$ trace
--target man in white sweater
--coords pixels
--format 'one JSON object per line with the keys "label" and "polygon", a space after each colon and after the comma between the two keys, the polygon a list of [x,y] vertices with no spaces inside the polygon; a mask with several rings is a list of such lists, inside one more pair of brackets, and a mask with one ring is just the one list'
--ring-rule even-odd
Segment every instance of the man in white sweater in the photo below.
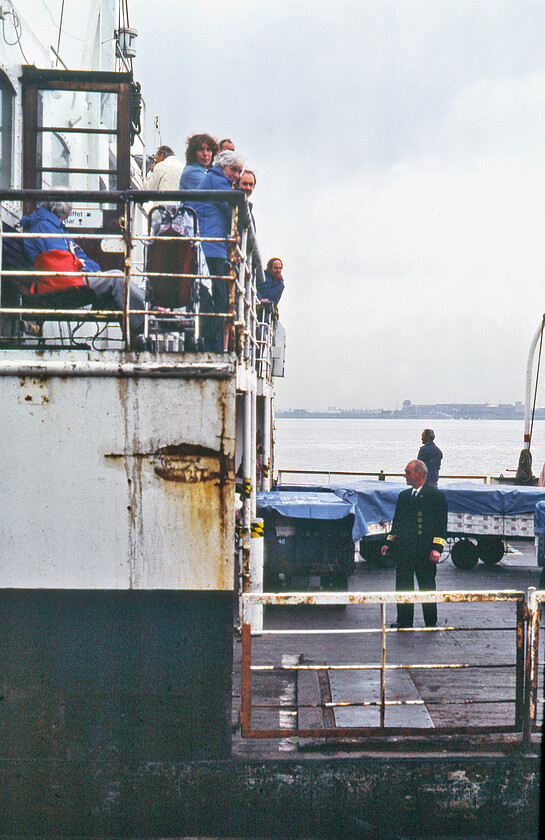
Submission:
{"label": "man in white sweater", "polygon": [[145,189],[165,191],[170,190],[178,190],[180,181],[181,174],[184,168],[184,164],[176,157],[173,150],[169,146],[163,145],[158,148],[154,157],[154,161],[145,182]]}

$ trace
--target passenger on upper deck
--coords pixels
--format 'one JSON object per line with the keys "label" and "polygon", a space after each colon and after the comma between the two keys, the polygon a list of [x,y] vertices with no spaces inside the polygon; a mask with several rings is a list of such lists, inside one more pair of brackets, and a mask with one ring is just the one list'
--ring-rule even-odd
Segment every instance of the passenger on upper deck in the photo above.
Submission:
{"label": "passenger on upper deck", "polygon": [[[95,295],[97,308],[114,309],[122,310],[124,302],[124,279],[122,273],[108,274],[101,276],[64,275],[60,272],[70,271],[101,272],[100,266],[96,262],[89,258],[70,236],[63,222],[71,214],[72,206],[69,202],[45,202],[29,216],[24,216],[21,221],[22,229],[31,233],[44,233],[43,237],[24,238],[23,243],[26,254],[36,270],[49,271],[59,270],[58,274],[41,276],[36,274],[31,292],[37,294],[78,286],[87,285]],[[131,310],[144,310],[145,295],[143,291],[131,282],[129,289],[130,298],[129,304]],[[139,314],[130,315],[130,324],[133,334],[140,332],[144,322],[144,316]],[[51,237],[46,234],[66,234],[66,237]]]}
{"label": "passenger on upper deck", "polygon": [[[220,201],[202,202],[190,202],[197,214],[200,235],[225,240],[229,237],[231,226],[231,209],[228,203]],[[230,190],[241,174],[243,167],[243,160],[237,153],[228,150],[217,155],[214,165],[198,186],[197,190]],[[223,241],[201,243],[211,276],[229,275],[229,264],[227,260],[227,243]],[[227,280],[212,279],[212,294],[215,313],[227,313],[229,297]],[[216,319],[216,326],[207,336],[208,348],[221,353],[225,348],[226,330],[220,329],[221,321]]]}
{"label": "passenger on upper deck", "polygon": [[[200,202],[192,201],[191,204],[196,211],[199,225],[199,231],[202,236],[215,238],[228,239],[231,226],[231,214],[230,207],[227,202]],[[230,190],[240,176],[243,168],[243,160],[237,153],[227,150],[218,155],[213,166],[198,186],[197,190]],[[227,260],[227,246],[225,242],[203,242],[203,250],[208,262],[211,274],[223,274],[224,267],[223,263]]]}
{"label": "passenger on upper deck", "polygon": [[246,168],[236,183],[235,187],[244,191],[248,200],[252,194],[256,184],[256,177],[253,171]]}
{"label": "passenger on upper deck", "polygon": [[179,189],[194,189],[198,187],[200,183],[207,173],[218,150],[218,144],[216,140],[208,134],[196,134],[188,138],[186,152],[186,165],[182,172],[179,184]]}
{"label": "passenger on upper deck", "polygon": [[163,191],[179,189],[179,182],[183,169],[183,165],[179,159],[175,156],[174,151],[168,146],[164,145],[159,147],[156,153],[149,173],[146,178],[145,185],[145,189]]}
{"label": "passenger on upper deck", "polygon": [[235,188],[244,191],[248,202],[248,207],[255,230],[255,222],[253,214],[253,203],[249,201],[250,197],[252,194],[256,184],[256,178],[255,174],[252,170],[246,169],[235,184]]}
{"label": "passenger on upper deck", "polygon": [[226,150],[235,151],[235,147],[233,142],[230,138],[226,138],[219,141],[219,147],[218,151],[220,152]]}
{"label": "passenger on upper deck", "polygon": [[281,258],[271,258],[268,262],[264,273],[265,281],[257,286],[257,295],[261,302],[271,302],[276,306],[281,298],[284,288],[284,282],[282,276],[283,264]]}

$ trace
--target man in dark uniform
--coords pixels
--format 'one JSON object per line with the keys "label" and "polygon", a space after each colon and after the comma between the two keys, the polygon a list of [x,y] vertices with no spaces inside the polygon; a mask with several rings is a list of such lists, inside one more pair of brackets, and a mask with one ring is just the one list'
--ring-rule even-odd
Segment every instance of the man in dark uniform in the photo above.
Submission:
{"label": "man in dark uniform", "polygon": [[439,474],[443,453],[434,442],[435,434],[432,429],[424,429],[421,437],[422,443],[417,456],[418,459],[426,464],[428,472],[426,484],[433,487],[437,487]]}
{"label": "man in dark uniform", "polygon": [[[391,531],[382,550],[382,555],[392,554],[396,561],[396,591],[414,591],[414,578],[415,574],[420,591],[435,591],[436,568],[447,539],[447,503],[444,494],[435,488],[426,484],[427,468],[422,461],[412,460],[405,469],[406,482],[412,488],[401,492],[398,498]],[[397,605],[397,621],[390,626],[398,628],[412,627],[414,610],[414,604],[401,604]],[[437,622],[437,605],[434,603],[422,604],[425,626],[435,626]]]}

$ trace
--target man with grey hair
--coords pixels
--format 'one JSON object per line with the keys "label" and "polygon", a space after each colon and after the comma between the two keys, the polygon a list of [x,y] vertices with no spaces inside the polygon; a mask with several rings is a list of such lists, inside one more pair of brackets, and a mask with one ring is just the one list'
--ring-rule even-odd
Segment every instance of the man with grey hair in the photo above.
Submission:
{"label": "man with grey hair", "polygon": [[[392,527],[382,551],[383,556],[391,554],[396,560],[396,592],[414,591],[414,576],[421,591],[435,591],[436,568],[447,539],[447,502],[443,493],[426,484],[427,468],[423,461],[413,460],[408,463],[405,469],[405,479],[410,488],[401,492],[398,497]],[[391,626],[398,629],[413,627],[414,604],[397,603],[397,619]],[[437,603],[422,604],[425,626],[431,627],[437,624]]]}
{"label": "man with grey hair", "polygon": [[175,190],[179,189],[180,178],[184,168],[184,164],[176,157],[171,147],[162,144],[157,150],[149,173],[146,178],[145,185],[145,189],[162,191]]}
{"label": "man with grey hair", "polygon": [[[92,291],[96,301],[96,308],[122,310],[124,302],[124,279],[121,272],[94,276],[94,272],[101,272],[100,266],[85,253],[70,236],[64,222],[73,209],[70,202],[56,201],[58,202],[45,202],[29,216],[24,216],[21,221],[22,229],[29,233],[40,233],[44,236],[23,239],[24,249],[36,272],[57,272],[53,274],[35,275],[30,293],[39,294],[79,286],[86,286]],[[129,309],[134,310],[145,310],[145,296],[143,291],[131,282],[129,288]],[[137,313],[130,316],[131,331],[135,334],[142,330],[145,315]],[[62,272],[79,272],[91,273],[85,277],[80,274],[66,274]]]}

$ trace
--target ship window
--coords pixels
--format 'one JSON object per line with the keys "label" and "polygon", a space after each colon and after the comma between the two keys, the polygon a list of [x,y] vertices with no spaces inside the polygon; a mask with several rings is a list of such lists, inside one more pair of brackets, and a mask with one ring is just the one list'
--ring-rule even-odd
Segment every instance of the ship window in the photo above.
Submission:
{"label": "ship window", "polygon": [[0,75],[0,188],[8,188],[12,186],[12,152],[13,136],[12,132],[13,114],[13,99],[14,93],[11,85],[1,72]]}
{"label": "ship window", "polygon": [[[39,92],[38,105],[39,122],[37,136],[37,156],[40,164],[42,188],[63,186],[74,189],[99,190],[105,175],[110,189],[117,189],[117,93],[75,90],[43,90]],[[104,160],[108,160],[108,169],[102,172],[96,171],[102,169]]]}
{"label": "ship window", "polygon": [[68,130],[75,128],[79,130],[87,128],[101,128],[115,132],[117,125],[117,93],[79,90],[40,90],[42,122],[42,129],[49,129],[62,127]]}
{"label": "ship window", "polygon": [[[56,134],[52,134],[52,166],[58,169],[68,169],[70,158],[70,151],[68,146],[60,136]],[[52,187],[69,187],[69,177],[68,172],[57,172],[52,173]]]}

